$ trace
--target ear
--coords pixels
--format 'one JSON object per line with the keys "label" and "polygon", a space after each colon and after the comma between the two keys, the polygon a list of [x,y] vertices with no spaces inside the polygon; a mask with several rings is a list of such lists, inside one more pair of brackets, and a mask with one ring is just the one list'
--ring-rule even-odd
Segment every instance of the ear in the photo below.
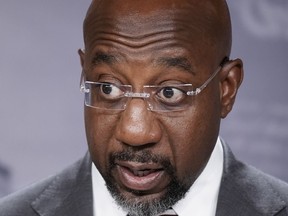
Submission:
{"label": "ear", "polygon": [[79,49],[78,52],[80,58],[80,62],[82,67],[83,70],[84,68],[84,64],[85,54],[83,50],[81,49]]}
{"label": "ear", "polygon": [[244,73],[243,72],[243,64],[242,60],[238,59],[234,60],[232,60],[226,63],[223,67],[220,73],[220,84],[221,116],[223,118],[225,118],[232,109],[234,104],[237,93],[238,90],[242,82]]}

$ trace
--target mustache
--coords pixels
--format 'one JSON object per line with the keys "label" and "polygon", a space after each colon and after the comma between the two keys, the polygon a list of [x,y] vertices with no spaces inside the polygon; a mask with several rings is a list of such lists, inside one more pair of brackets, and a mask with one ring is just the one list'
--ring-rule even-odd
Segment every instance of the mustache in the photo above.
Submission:
{"label": "mustache", "polygon": [[167,156],[152,153],[150,150],[132,151],[134,150],[123,150],[120,152],[115,152],[111,154],[109,159],[111,168],[115,166],[116,166],[116,161],[128,161],[142,163],[152,163],[159,164],[167,171],[171,174],[175,171],[173,166],[170,160]]}

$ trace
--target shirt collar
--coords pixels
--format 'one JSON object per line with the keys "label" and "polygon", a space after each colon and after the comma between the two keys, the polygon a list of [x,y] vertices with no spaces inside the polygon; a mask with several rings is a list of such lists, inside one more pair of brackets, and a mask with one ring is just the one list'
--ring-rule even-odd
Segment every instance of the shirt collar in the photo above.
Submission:
{"label": "shirt collar", "polygon": [[[211,216],[215,215],[222,174],[223,172],[223,151],[221,143],[219,136],[216,143],[216,144],[208,162],[206,166],[200,175],[191,187],[187,193],[184,199],[180,200],[173,208],[178,215],[179,216],[190,216],[193,211],[193,216]],[[92,177],[93,199],[93,216],[101,216],[105,215],[114,216],[126,216],[127,214],[117,205],[107,189],[103,178],[93,163],[92,164]]]}
{"label": "shirt collar", "polygon": [[221,141],[219,137],[218,138],[216,144],[208,162],[206,166],[200,175],[196,180],[187,193],[184,199],[180,200],[173,208],[178,215],[179,216],[191,216],[192,211],[194,216],[214,216],[216,212],[218,197],[221,181],[223,170],[223,151]]}
{"label": "shirt collar", "polygon": [[104,180],[94,164],[92,162],[92,179],[93,199],[93,216],[102,216],[106,215],[113,216],[125,216],[127,215],[116,203],[114,199],[109,192],[107,188]]}

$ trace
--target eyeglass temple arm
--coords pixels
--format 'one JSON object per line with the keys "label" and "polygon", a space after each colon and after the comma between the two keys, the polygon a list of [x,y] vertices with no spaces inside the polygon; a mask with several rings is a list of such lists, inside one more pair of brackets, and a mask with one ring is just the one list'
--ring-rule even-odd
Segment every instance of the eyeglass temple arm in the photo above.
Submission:
{"label": "eyeglass temple arm", "polygon": [[85,83],[84,85],[85,82],[84,73],[83,69],[81,74],[80,81],[80,92],[87,93],[89,93],[90,90],[85,88]]}
{"label": "eyeglass temple arm", "polygon": [[190,91],[186,92],[188,93],[186,94],[191,96],[199,94],[205,87],[206,89],[206,87],[217,74],[222,68],[229,60],[230,59],[226,56],[221,62],[219,65],[219,66],[214,73],[210,76],[208,80],[205,81],[207,82],[202,83],[204,84],[194,90]]}

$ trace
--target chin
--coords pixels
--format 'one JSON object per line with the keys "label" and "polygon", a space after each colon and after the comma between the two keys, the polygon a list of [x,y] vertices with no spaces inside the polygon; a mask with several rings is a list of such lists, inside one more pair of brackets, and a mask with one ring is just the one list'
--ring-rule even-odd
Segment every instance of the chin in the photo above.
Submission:
{"label": "chin", "polygon": [[185,185],[178,181],[174,178],[167,187],[163,190],[159,192],[155,193],[149,193],[146,191],[141,191],[125,189],[120,188],[116,183],[116,181],[106,181],[106,185],[109,191],[116,202],[124,211],[128,212],[130,216],[154,216],[159,214],[165,211],[175,204],[180,200],[184,198],[186,194],[190,187],[190,185]]}

